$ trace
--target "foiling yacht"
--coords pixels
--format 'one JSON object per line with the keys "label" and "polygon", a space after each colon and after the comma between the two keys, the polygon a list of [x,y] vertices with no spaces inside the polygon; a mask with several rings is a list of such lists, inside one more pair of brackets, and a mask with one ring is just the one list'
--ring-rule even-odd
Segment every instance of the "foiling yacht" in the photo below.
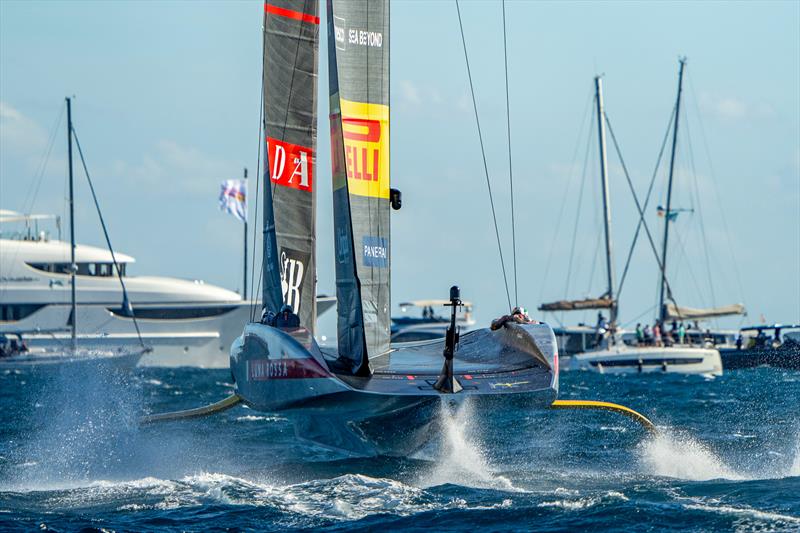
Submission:
{"label": "foiling yacht", "polygon": [[[144,342],[154,350],[142,358],[140,366],[177,366],[228,367],[228,347],[238,335],[242,323],[249,319],[250,305],[234,292],[202,282],[155,276],[130,276],[127,271],[134,258],[124,254],[115,253]],[[25,341],[30,348],[53,348],[68,344],[70,337],[70,243],[51,239],[46,231],[39,231],[39,222],[54,219],[60,229],[60,221],[53,215],[26,215],[0,209],[0,333],[23,334]],[[122,347],[138,342],[130,311],[123,304],[122,290],[114,272],[111,253],[106,249],[83,245],[76,245],[77,337],[82,346]],[[16,232],[4,231],[11,224],[24,224],[25,230]]]}

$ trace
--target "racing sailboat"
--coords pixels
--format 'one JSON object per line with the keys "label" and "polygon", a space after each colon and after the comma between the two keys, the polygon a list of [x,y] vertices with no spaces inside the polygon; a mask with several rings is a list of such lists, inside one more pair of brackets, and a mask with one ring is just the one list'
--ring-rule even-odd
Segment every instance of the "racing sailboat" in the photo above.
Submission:
{"label": "racing sailboat", "polygon": [[331,0],[327,3],[333,194],[336,261],[337,333],[338,345],[335,350],[320,349],[314,337],[315,251],[316,157],[316,99],[319,20],[317,0],[272,0],[264,6],[264,129],[267,154],[263,274],[264,320],[248,324],[231,349],[231,367],[238,397],[251,408],[282,413],[294,420],[298,435],[324,445],[359,453],[405,454],[428,441],[441,398],[500,398],[531,407],[548,407],[558,395],[558,362],[553,333],[549,325],[509,323],[497,330],[482,329],[459,335],[454,326],[461,295],[454,286],[450,298],[452,325],[445,340],[390,345],[390,210],[396,193],[390,189],[389,52],[389,0],[362,2]]}
{"label": "racing sailboat", "polygon": [[230,364],[235,393],[217,403],[193,409],[144,416],[142,424],[211,415],[243,403],[255,410],[280,413],[293,421],[298,438],[357,455],[407,455],[435,438],[440,402],[462,402],[468,399],[493,408],[551,409],[580,408],[612,410],[632,418],[650,430],[652,422],[623,406],[602,402],[557,399],[559,380],[558,351],[551,327],[516,316],[493,322],[493,327],[460,333],[457,326],[462,302],[459,288],[452,285],[446,305],[451,311],[445,339],[392,344],[390,309],[390,209],[400,207],[399,192],[390,188],[389,161],[389,1],[327,0],[327,14],[338,343],[335,348],[320,347],[315,338],[316,190],[317,74],[320,19],[317,0],[271,0],[265,4],[263,34],[265,171],[262,320],[248,323],[231,348]]}

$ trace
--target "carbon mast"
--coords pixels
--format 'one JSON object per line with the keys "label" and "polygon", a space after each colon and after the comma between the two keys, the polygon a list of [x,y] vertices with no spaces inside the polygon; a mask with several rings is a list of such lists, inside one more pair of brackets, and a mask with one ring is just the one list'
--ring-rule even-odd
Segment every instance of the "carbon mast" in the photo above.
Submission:
{"label": "carbon mast", "polygon": [[[682,91],[683,75],[686,62],[686,58],[682,57],[679,61],[680,65],[679,70],[678,86],[675,110],[675,115],[668,181],[666,213],[665,214],[663,245],[661,259],[661,282],[659,302],[659,306],[660,318],[663,322],[667,320],[668,316],[667,310],[665,305],[665,294],[668,290],[666,276],[666,272],[670,214],[671,210],[672,191],[678,132]],[[671,291],[666,296],[672,300]]]}
{"label": "carbon mast", "polygon": [[74,354],[77,349],[77,332],[76,321],[77,317],[76,292],[76,275],[77,267],[75,259],[76,244],[75,237],[74,196],[73,163],[72,136],[71,103],[71,98],[67,97],[66,100],[67,111],[68,143],[68,164],[69,186],[69,204],[70,226],[70,269],[71,303],[70,323],[71,329],[71,348]]}

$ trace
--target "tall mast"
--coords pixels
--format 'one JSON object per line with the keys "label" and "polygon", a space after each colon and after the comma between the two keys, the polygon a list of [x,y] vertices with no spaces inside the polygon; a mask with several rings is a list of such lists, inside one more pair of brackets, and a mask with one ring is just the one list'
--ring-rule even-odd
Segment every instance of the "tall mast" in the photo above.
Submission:
{"label": "tall mast", "polygon": [[662,321],[666,320],[667,316],[665,305],[665,293],[667,289],[666,273],[669,228],[669,224],[671,209],[671,201],[676,150],[682,91],[682,85],[684,69],[686,62],[686,57],[679,59],[680,66],[679,71],[678,88],[675,109],[675,116],[668,181],[667,200],[664,225],[664,231],[663,246],[661,260],[661,283],[659,303],[660,317]]}
{"label": "tall mast", "polygon": [[[247,218],[248,214],[247,209],[245,209],[244,230],[244,238],[243,267],[243,282],[242,299],[247,301],[248,289],[248,278],[247,274],[248,256],[248,222]],[[248,173],[247,168],[244,168],[243,177],[246,189]],[[247,206],[249,191],[246,192],[245,199],[245,206]]]}
{"label": "tall mast", "polygon": [[610,311],[610,323],[615,325],[618,312],[617,304],[614,300],[614,277],[612,256],[611,225],[611,214],[609,188],[607,174],[607,160],[605,130],[605,118],[602,88],[602,78],[596,75],[595,80],[598,127],[600,162],[604,219],[606,261],[607,283],[607,297],[613,302]]}
{"label": "tall mast", "polygon": [[76,274],[77,266],[75,260],[75,248],[76,250],[75,235],[74,202],[73,171],[72,144],[71,98],[66,97],[67,113],[68,137],[68,162],[69,184],[69,205],[70,227],[70,249],[71,253],[70,272],[71,298],[71,344],[73,352],[76,350],[77,346],[76,324],[77,320],[76,291]]}

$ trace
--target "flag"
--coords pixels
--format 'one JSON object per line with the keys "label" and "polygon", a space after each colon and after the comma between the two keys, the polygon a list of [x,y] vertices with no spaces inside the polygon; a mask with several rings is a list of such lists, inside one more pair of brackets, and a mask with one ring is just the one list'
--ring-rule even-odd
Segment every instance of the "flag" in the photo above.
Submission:
{"label": "flag", "polygon": [[245,180],[224,180],[221,185],[221,189],[219,198],[220,206],[220,210],[224,211],[245,222],[247,221],[247,185]]}
{"label": "flag", "polygon": [[[676,221],[677,217],[680,210],[671,210],[667,216],[668,221]],[[663,217],[667,214],[665,208],[660,205],[657,208],[657,216],[664,218]]]}

